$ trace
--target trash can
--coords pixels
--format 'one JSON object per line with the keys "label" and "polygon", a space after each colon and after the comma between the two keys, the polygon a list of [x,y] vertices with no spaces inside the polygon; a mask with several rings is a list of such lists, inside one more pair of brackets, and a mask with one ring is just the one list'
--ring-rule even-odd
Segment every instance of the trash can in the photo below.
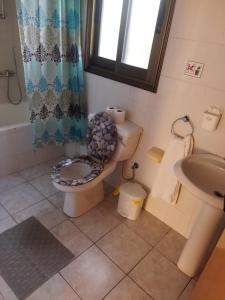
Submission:
{"label": "trash can", "polygon": [[146,191],[143,188],[140,184],[127,182],[127,183],[122,184],[120,187],[120,194],[118,203],[118,207],[117,209],[119,214],[131,220],[136,220],[140,212],[143,205],[143,202],[147,195]]}

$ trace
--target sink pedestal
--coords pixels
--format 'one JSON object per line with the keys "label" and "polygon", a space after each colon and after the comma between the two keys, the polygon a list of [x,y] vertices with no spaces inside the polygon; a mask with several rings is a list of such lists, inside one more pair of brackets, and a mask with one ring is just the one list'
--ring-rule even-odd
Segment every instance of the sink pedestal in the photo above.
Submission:
{"label": "sink pedestal", "polygon": [[206,203],[203,203],[199,214],[197,220],[194,225],[190,236],[186,243],[186,244],[179,259],[177,264],[180,270],[186,274],[191,277],[195,276],[201,269],[204,265],[207,260],[212,248],[215,244],[223,224],[224,220],[225,213],[220,209],[211,206]]}

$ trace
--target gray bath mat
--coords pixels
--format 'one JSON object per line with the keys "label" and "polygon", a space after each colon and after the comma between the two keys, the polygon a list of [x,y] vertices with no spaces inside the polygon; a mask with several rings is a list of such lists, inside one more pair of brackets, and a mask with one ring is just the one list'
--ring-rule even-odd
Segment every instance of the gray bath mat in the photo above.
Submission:
{"label": "gray bath mat", "polygon": [[52,276],[55,274],[70,262],[74,257],[72,253],[66,248],[41,224],[33,216],[23,222],[8,230],[0,234],[0,274],[14,292],[19,299],[24,299],[28,296],[48,280]]}

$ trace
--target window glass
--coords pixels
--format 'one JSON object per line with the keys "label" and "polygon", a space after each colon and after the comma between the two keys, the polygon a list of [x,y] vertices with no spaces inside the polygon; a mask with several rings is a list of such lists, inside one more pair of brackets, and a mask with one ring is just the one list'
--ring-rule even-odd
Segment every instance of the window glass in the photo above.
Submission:
{"label": "window glass", "polygon": [[112,60],[116,60],[119,34],[121,18],[122,10],[123,0],[103,0],[102,3],[102,9],[100,27],[100,34],[99,43],[98,56],[106,58]]}
{"label": "window glass", "polygon": [[149,59],[151,51],[155,30],[156,23],[159,10],[160,0],[132,0],[130,5],[129,18],[127,24],[125,41],[125,45],[124,45],[122,62],[126,64],[146,69],[148,68]]}

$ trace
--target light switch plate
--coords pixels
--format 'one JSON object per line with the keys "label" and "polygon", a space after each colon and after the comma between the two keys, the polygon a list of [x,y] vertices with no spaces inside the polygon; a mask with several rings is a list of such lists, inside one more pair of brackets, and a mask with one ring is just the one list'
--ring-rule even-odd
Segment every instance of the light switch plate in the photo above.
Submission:
{"label": "light switch plate", "polygon": [[199,62],[192,61],[188,61],[186,65],[185,74],[186,75],[194,77],[199,78],[201,77],[204,66],[204,64]]}

